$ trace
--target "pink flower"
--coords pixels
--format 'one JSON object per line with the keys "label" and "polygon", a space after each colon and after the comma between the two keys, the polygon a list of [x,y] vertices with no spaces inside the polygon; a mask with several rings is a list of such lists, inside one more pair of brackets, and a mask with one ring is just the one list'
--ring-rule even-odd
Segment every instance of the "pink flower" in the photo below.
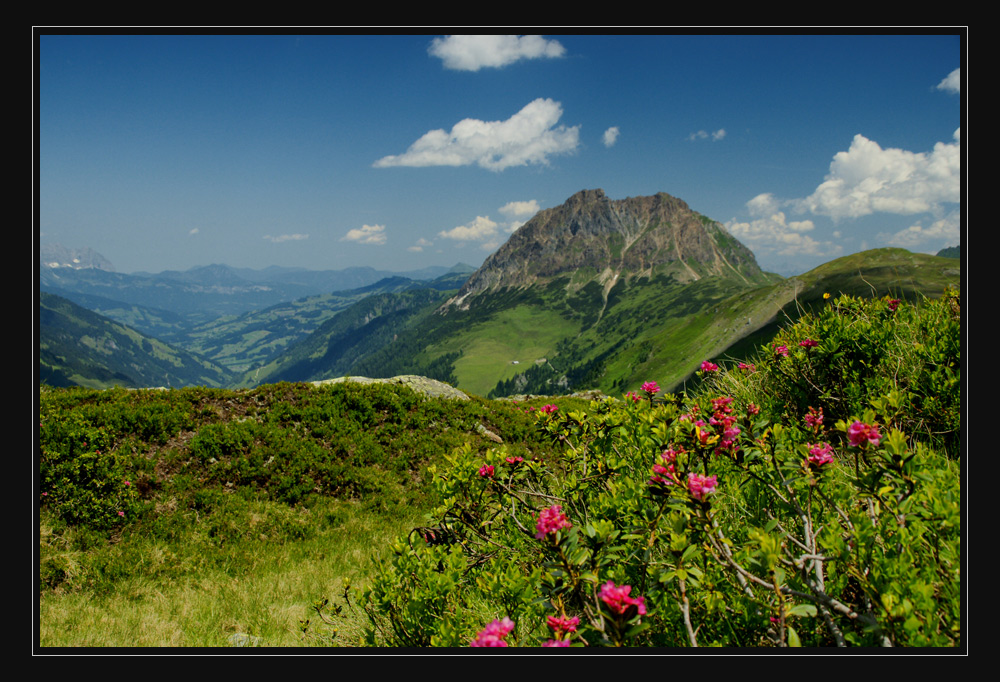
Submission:
{"label": "pink flower", "polygon": [[717,476],[706,476],[699,474],[689,473],[688,478],[688,488],[692,496],[699,501],[704,501],[705,497],[714,492],[717,486]]}
{"label": "pink flower", "polygon": [[822,408],[817,409],[809,406],[808,413],[804,418],[804,419],[807,424],[815,430],[818,430],[822,425],[824,417]]}
{"label": "pink flower", "polygon": [[663,465],[659,464],[653,464],[653,475],[646,484],[650,486],[666,486],[673,485],[675,475],[674,464]]}
{"label": "pink flower", "polygon": [[799,346],[807,348],[818,347],[818,342],[814,340],[808,338],[799,342]]}
{"label": "pink flower", "polygon": [[753,403],[749,403],[747,407],[747,413],[751,415],[755,415],[759,414],[760,408]]}
{"label": "pink flower", "polygon": [[494,478],[494,465],[484,465],[479,469],[478,473],[481,477],[486,478]]}
{"label": "pink flower", "polygon": [[552,414],[558,411],[558,406],[552,404],[548,404],[538,409],[542,412],[548,414]]}
{"label": "pink flower", "polygon": [[498,619],[487,625],[485,629],[478,633],[475,639],[470,643],[470,647],[504,647],[508,646],[504,639],[514,628],[514,623],[506,617],[501,620]]}
{"label": "pink flower", "polygon": [[901,301],[900,299],[890,299],[888,302],[888,307],[891,312],[895,312]]}
{"label": "pink flower", "polygon": [[719,366],[705,359],[701,364],[700,370],[707,372],[714,372],[718,370]]}
{"label": "pink flower", "polygon": [[848,429],[848,440],[852,446],[861,447],[866,441],[873,446],[878,446],[881,436],[876,425],[868,425],[856,420],[851,425]]}
{"label": "pink flower", "polygon": [[125,514],[124,511],[118,511],[118,515],[121,517],[124,517]]}
{"label": "pink flower", "polygon": [[641,386],[641,390],[647,393],[650,397],[654,395],[660,391],[660,387],[658,386],[656,382],[647,381]]}
{"label": "pink flower", "polygon": [[652,469],[653,475],[647,483],[650,486],[668,486],[672,485],[676,482],[677,478],[674,465],[678,454],[684,449],[676,450],[669,448],[659,455],[664,464],[654,464]]}
{"label": "pink flower", "polygon": [[748,371],[753,372],[755,371],[755,364],[748,364],[744,362],[740,362],[738,366],[739,369]]}
{"label": "pink flower", "polygon": [[124,484],[126,487],[131,486],[131,482],[129,480],[125,480],[124,483]]}
{"label": "pink flower", "polygon": [[787,346],[783,345],[776,346],[774,351],[777,356],[783,356],[787,357],[789,353]]}
{"label": "pink flower", "polygon": [[717,413],[731,413],[732,409],[731,405],[733,401],[732,397],[725,396],[717,398],[711,400],[713,409]]}
{"label": "pink flower", "polygon": [[609,579],[601,588],[599,595],[600,599],[605,603],[612,612],[620,616],[625,616],[629,611],[631,607],[635,607],[637,615],[644,615],[646,611],[643,597],[634,598],[630,596],[631,586],[627,585],[617,586]]}
{"label": "pink flower", "polygon": [[827,443],[821,443],[819,444],[807,444],[810,453],[807,459],[809,463],[818,467],[833,461],[833,448]]}
{"label": "pink flower", "polygon": [[556,616],[547,616],[547,623],[552,630],[558,634],[560,633],[575,632],[580,621],[578,617]]}
{"label": "pink flower", "polygon": [[634,402],[638,402],[641,398],[637,392],[629,391],[625,396],[626,399],[630,399]]}
{"label": "pink flower", "polygon": [[548,640],[542,644],[542,647],[570,647],[570,640]]}
{"label": "pink flower", "polygon": [[519,456],[515,456],[513,457],[506,457],[505,461],[509,464],[514,465],[518,464],[524,461],[523,457]]}
{"label": "pink flower", "polygon": [[560,504],[555,506],[542,510],[536,524],[536,531],[535,538],[539,539],[543,539],[551,533],[555,533],[564,528],[571,528],[572,524],[563,512]]}

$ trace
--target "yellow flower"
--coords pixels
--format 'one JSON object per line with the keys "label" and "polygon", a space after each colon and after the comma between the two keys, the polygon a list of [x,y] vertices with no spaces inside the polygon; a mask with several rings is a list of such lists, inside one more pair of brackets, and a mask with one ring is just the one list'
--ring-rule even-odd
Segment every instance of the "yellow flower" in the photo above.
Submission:
{"label": "yellow flower", "polygon": [[823,296],[824,299],[829,299],[831,295],[829,294],[831,293],[824,293]]}

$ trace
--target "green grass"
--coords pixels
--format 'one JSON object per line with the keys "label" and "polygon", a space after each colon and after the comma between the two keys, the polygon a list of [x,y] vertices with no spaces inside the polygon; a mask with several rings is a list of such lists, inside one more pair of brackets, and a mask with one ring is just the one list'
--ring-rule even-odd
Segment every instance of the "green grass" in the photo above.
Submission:
{"label": "green grass", "polygon": [[[426,353],[431,358],[461,350],[463,354],[454,364],[458,385],[463,391],[484,397],[499,381],[507,379],[523,371],[538,359],[551,356],[560,340],[577,332],[578,325],[540,306],[521,305],[500,311],[488,320],[452,336]],[[511,364],[516,360],[518,365]]]}
{"label": "green grass", "polygon": [[363,590],[374,567],[372,560],[419,524],[436,503],[428,467],[464,445],[480,451],[497,446],[483,431],[500,435],[512,456],[544,456],[555,449],[537,433],[524,406],[502,401],[426,399],[403,386],[346,384],[321,387],[285,383],[238,391],[218,389],[142,390],[40,389],[39,643],[42,647],[229,646],[232,635],[246,635],[262,646],[356,645],[361,634],[359,614],[346,612],[327,625],[310,607],[319,600],[341,597],[346,580]]}
{"label": "green grass", "polygon": [[[311,537],[297,539],[266,525],[268,517],[282,512],[260,503],[220,513],[220,518],[194,518],[173,541],[124,532],[115,545],[95,547],[87,551],[59,549],[67,540],[54,535],[50,522],[41,521],[43,560],[59,562],[88,576],[84,585],[67,584],[56,590],[43,592],[39,602],[39,644],[44,647],[200,647],[232,646],[231,637],[240,634],[252,637],[257,646],[275,647],[356,644],[361,629],[356,616],[338,619],[338,638],[330,640],[331,628],[321,627],[310,607],[317,600],[339,596],[346,580],[363,589],[372,562],[398,537],[420,522],[420,508],[403,515],[384,514],[357,503],[327,500],[307,510],[295,511],[313,528]],[[220,547],[204,528],[214,523],[219,526],[229,522],[247,531]],[[101,579],[123,560],[139,564],[136,569],[123,577]],[[303,633],[301,622],[307,618],[316,622]]]}

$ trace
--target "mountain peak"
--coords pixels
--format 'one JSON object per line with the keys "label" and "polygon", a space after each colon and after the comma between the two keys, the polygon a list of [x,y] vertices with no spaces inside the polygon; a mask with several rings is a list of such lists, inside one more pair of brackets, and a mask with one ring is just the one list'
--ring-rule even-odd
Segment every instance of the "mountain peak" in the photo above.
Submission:
{"label": "mountain peak", "polygon": [[669,274],[679,281],[692,281],[708,275],[734,276],[749,282],[762,274],[752,253],[728,233],[721,224],[691,210],[685,202],[664,192],[654,195],[612,200],[600,188],[576,192],[562,205],[540,211],[513,234],[503,246],[488,257],[452,300],[443,306],[442,312],[453,304],[465,310],[479,293],[508,288],[522,288],[566,274],[573,274],[574,287],[595,279],[607,290],[620,278]]}
{"label": "mountain peak", "polygon": [[574,194],[566,201],[564,205],[584,204],[599,201],[609,201],[602,188],[596,188],[598,189],[582,190]]}
{"label": "mountain peak", "polygon": [[97,269],[112,272],[116,271],[114,266],[101,254],[88,247],[77,249],[68,248],[54,242],[47,242],[39,245],[39,263],[50,269],[65,268],[77,270],[86,269]]}

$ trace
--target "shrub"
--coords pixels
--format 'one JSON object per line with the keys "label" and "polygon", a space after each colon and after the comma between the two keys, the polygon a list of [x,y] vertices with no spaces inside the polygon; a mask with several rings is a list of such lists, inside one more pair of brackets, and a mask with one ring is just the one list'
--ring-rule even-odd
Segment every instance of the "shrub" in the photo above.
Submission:
{"label": "shrub", "polygon": [[540,461],[512,455],[501,448],[478,452],[467,446],[455,451],[433,479],[442,501],[427,524],[397,543],[358,603],[368,618],[367,642],[380,645],[605,646],[960,646],[961,525],[958,465],[958,320],[948,312],[958,294],[916,309],[886,300],[837,299],[829,308],[782,331],[751,368],[703,366],[704,380],[697,396],[662,395],[653,391],[591,403],[589,411],[538,410],[538,429],[565,447],[563,457]]}

